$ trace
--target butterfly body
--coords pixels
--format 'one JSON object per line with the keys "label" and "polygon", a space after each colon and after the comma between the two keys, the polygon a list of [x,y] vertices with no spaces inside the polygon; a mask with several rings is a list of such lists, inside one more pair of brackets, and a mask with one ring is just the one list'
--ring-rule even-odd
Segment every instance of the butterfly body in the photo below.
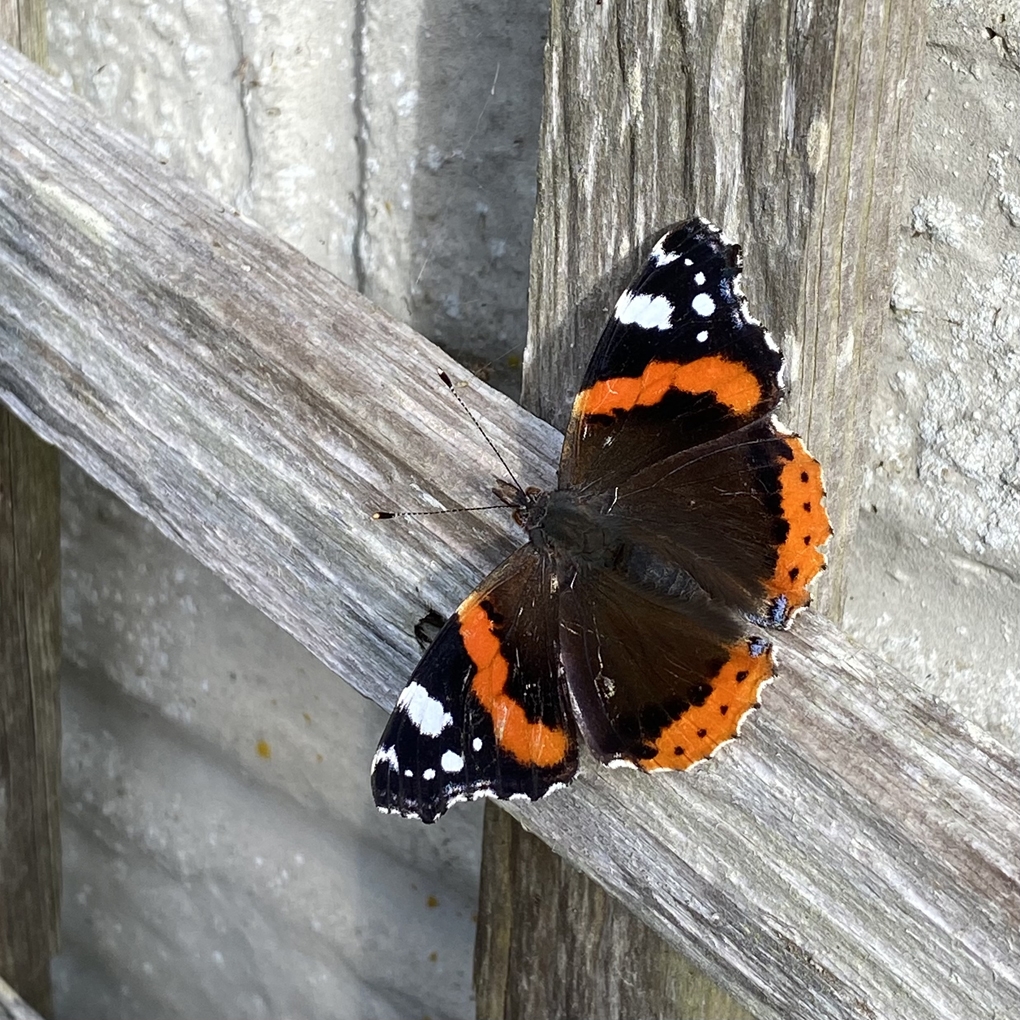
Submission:
{"label": "butterfly body", "polygon": [[820,548],[830,534],[818,464],[771,413],[781,396],[782,357],[760,326],[747,316],[737,287],[739,251],[697,218],[670,230],[653,248],[644,270],[621,297],[592,357],[574,404],[555,491],[543,492],[498,482],[494,493],[511,506],[528,539],[457,610],[430,646],[397,703],[372,763],[373,793],[380,809],[432,821],[454,802],[479,796],[535,799],[570,781],[577,769],[578,730],[599,761],[649,770],[689,768],[733,736],[773,671],[768,629],[786,627],[808,600],[807,585],[825,563]]}
{"label": "butterfly body", "polygon": [[609,518],[599,500],[581,499],[576,491],[559,489],[531,496],[523,516],[523,526],[535,548],[550,557],[555,565],[558,576],[568,569],[571,561],[592,566],[605,565],[620,553],[622,539],[614,521]]}

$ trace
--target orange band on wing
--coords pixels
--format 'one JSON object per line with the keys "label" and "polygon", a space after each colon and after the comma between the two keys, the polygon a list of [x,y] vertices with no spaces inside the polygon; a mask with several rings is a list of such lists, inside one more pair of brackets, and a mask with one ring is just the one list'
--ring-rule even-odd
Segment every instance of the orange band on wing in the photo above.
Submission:
{"label": "orange band on wing", "polygon": [[684,364],[669,362],[651,361],[640,377],[622,377],[599,381],[579,393],[574,403],[574,413],[579,415],[610,414],[618,410],[630,410],[638,406],[650,406],[660,402],[670,389],[696,394],[709,394],[740,416],[749,415],[758,406],[762,396],[761,387],[756,377],[743,365],[716,355],[709,355]]}
{"label": "orange band on wing", "polygon": [[492,631],[492,623],[485,609],[472,597],[459,610],[460,632],[466,651],[477,669],[471,687],[487,712],[491,715],[497,744],[524,764],[547,767],[561,764],[567,755],[569,747],[568,735],[565,731],[548,727],[541,721],[529,722],[522,706],[504,691],[510,670],[498,638]]}
{"label": "orange band on wing", "polygon": [[721,744],[736,736],[740,722],[750,708],[756,705],[761,685],[772,677],[773,671],[771,648],[753,657],[748,643],[744,641],[730,649],[730,657],[711,682],[712,692],[702,705],[691,707],[659,735],[654,744],[658,752],[655,758],[641,761],[640,767],[647,770],[661,768],[684,770],[707,757]]}
{"label": "orange band on wing", "polygon": [[789,602],[789,610],[796,610],[809,602],[807,586],[823,567],[826,558],[819,548],[833,533],[822,501],[824,496],[820,465],[806,450],[798,437],[783,437],[793,451],[793,459],[783,468],[780,479],[783,514],[789,525],[788,537],[778,551],[778,559],[774,575],[766,587],[771,597],[785,595]]}

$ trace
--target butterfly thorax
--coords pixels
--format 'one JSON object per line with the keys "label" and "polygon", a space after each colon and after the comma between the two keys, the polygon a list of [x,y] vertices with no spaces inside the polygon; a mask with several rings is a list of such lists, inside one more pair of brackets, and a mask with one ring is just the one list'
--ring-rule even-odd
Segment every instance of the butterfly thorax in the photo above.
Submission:
{"label": "butterfly thorax", "polygon": [[528,533],[532,545],[552,559],[561,585],[568,585],[570,577],[592,570],[613,570],[628,578],[636,588],[671,601],[703,600],[709,596],[695,578],[680,564],[656,551],[650,544],[635,540],[624,518],[613,515],[615,500],[608,494],[594,496],[567,488],[548,492],[532,489],[519,494],[517,521]]}
{"label": "butterfly thorax", "polygon": [[560,489],[552,491],[529,494],[527,506],[522,508],[521,523],[534,546],[561,563],[565,561],[577,566],[612,568],[625,554],[625,542],[619,532],[616,520],[607,512],[601,500],[589,498],[572,489]]}

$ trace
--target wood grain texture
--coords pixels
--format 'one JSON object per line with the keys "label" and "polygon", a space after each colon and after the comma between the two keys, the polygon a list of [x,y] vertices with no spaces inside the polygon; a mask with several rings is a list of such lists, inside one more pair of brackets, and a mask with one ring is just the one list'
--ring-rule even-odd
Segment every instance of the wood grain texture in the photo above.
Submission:
{"label": "wood grain texture", "polygon": [[[60,576],[60,482],[58,453],[6,409],[0,406],[0,974],[15,984],[25,1000],[47,1016],[53,1012],[49,965],[59,946],[61,877],[60,804],[60,708],[59,697],[61,625]],[[34,0],[0,0],[0,37],[40,63],[46,55],[45,7]]]}
{"label": "wood grain texture", "polygon": [[[851,548],[862,480],[860,465],[872,380],[869,350],[888,300],[892,226],[901,200],[901,170],[908,149],[913,72],[923,40],[924,5],[859,2],[804,6],[784,3],[688,4],[683,8],[632,1],[594,12],[588,4],[554,3],[547,62],[547,94],[540,159],[524,404],[559,425],[606,315],[655,233],[698,210],[742,240],[748,257],[744,284],[753,310],[782,341],[793,385],[783,415],[801,431],[827,471],[829,510],[838,535],[828,549],[829,572],[816,588],[816,604],[836,618],[842,609],[843,565]],[[525,938],[524,923],[548,937],[531,957],[517,954],[513,965],[476,959],[478,996],[492,1016],[541,1015],[570,1016],[748,1016],[737,1003],[705,1002],[719,993],[688,974],[682,987],[669,976],[684,965],[648,948],[649,936],[638,922],[603,921],[611,909],[580,875],[560,868],[545,844],[520,836],[487,846],[483,858],[483,903],[476,956]],[[571,945],[587,936],[608,954],[632,953],[616,974],[632,1000],[627,1004],[573,967]],[[512,904],[533,901],[546,918],[525,917]],[[486,889],[489,883],[509,885],[500,907]],[[549,1002],[551,987],[562,992],[558,1010]],[[509,930],[498,938],[483,930],[489,924]],[[647,970],[650,957],[662,964],[658,977]],[[489,818],[488,833],[508,823]],[[557,909],[564,899],[575,904],[570,912]],[[610,930],[621,946],[608,948]]]}
{"label": "wood grain texture", "polygon": [[842,548],[853,544],[862,467],[860,439],[872,381],[871,350],[888,300],[892,223],[899,206],[913,95],[913,71],[924,41],[924,0],[824,0],[810,5],[782,0],[664,4],[648,0],[624,0],[598,7],[583,0],[557,0],[552,6],[531,277],[529,344],[524,363],[524,399],[537,414],[563,429],[573,393],[595,341],[621,290],[663,227],[698,212],[744,243],[748,266],[742,283],[757,314],[786,349],[790,397],[784,416],[840,485],[829,500],[835,566],[818,589],[817,607],[836,616],[843,597]]}
{"label": "wood grain texture", "polygon": [[39,1012],[51,1013],[50,959],[58,950],[61,888],[59,671],[60,663],[60,560],[59,463],[57,452],[7,410],[0,406],[0,971]]}
{"label": "wood grain texture", "polygon": [[57,451],[4,408],[0,406],[0,971],[40,1013],[51,1013],[50,960],[57,952],[60,930],[60,466]]}
{"label": "wood grain texture", "polygon": [[727,1020],[752,1016],[705,976],[665,939],[604,890],[493,803],[486,803],[483,864],[475,960],[476,1016],[481,1020],[524,1017],[573,1018],[617,1018]]}
{"label": "wood grain texture", "polygon": [[[505,516],[451,515],[392,526],[369,521],[367,509],[429,498],[454,506],[480,497],[492,462],[487,448],[432,376],[433,365],[458,374],[444,355],[293,252],[157,165],[138,145],[96,123],[86,106],[5,49],[0,59],[0,398],[367,695],[390,706],[417,658],[412,626],[428,602],[446,612],[516,540]],[[764,1018],[882,1017],[919,1019],[1020,1013],[1020,966],[1014,949],[1020,887],[1020,761],[992,740],[917,692],[905,677],[850,645],[835,626],[807,613],[777,651],[782,675],[742,738],[711,766],[687,775],[649,777],[590,767],[570,789],[535,805],[511,807],[527,826],[599,882]],[[480,384],[464,394],[525,481],[549,485],[561,438],[552,428]]]}
{"label": "wood grain texture", "polygon": [[47,60],[46,7],[45,0],[0,0],[0,40],[14,47],[41,66],[45,67]]}

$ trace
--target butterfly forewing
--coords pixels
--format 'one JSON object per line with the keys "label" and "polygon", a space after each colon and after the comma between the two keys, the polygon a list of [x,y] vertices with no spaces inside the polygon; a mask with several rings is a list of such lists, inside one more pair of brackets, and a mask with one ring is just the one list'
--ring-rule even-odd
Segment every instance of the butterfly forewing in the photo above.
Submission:
{"label": "butterfly forewing", "polygon": [[770,412],[782,397],[779,378],[783,358],[761,326],[748,317],[736,280],[740,270],[739,247],[723,243],[714,228],[697,219],[672,229],[656,243],[639,277],[623,292],[591,358],[574,405],[560,464],[559,487],[607,488],[645,466],[728,433]]}
{"label": "butterfly forewing", "polygon": [[382,809],[431,822],[453,803],[486,795],[506,799],[517,795],[535,800],[555,785],[568,782],[576,770],[577,748],[574,725],[559,676],[557,617],[548,560],[529,544],[516,551],[480,585],[443,627],[415,670],[390,719],[373,760],[372,783],[376,804]]}

